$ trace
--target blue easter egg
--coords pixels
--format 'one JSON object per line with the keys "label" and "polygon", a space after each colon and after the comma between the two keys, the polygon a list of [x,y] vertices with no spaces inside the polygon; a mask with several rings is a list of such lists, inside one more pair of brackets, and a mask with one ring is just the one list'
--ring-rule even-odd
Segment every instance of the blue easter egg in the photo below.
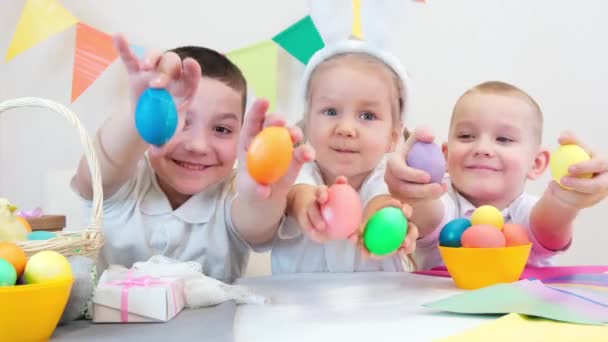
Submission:
{"label": "blue easter egg", "polygon": [[470,220],[465,218],[458,218],[447,223],[442,229],[439,236],[439,242],[441,246],[450,247],[461,247],[461,237],[465,230],[471,226]]}
{"label": "blue easter egg", "polygon": [[135,111],[135,124],[138,131],[143,140],[152,145],[160,146],[166,143],[174,134],[178,123],[178,118],[176,106],[170,93],[165,89],[148,88],[143,92],[138,101]]}
{"label": "blue easter egg", "polygon": [[30,232],[27,236],[27,240],[49,240],[49,239],[57,237],[55,233],[47,231],[32,231],[34,232]]}

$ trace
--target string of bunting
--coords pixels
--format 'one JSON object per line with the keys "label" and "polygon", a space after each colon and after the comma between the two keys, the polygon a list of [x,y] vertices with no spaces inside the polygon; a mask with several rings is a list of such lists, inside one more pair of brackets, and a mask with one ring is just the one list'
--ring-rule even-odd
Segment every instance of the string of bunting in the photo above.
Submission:
{"label": "string of bunting", "polygon": [[[119,56],[113,46],[111,36],[82,22],[75,17],[56,0],[26,0],[24,7],[5,56],[5,62],[9,62],[13,58],[54,35],[76,26],[71,96],[71,102],[76,101]],[[324,42],[311,17],[307,15],[270,39],[226,53],[227,57],[241,69],[255,95],[269,100],[272,109],[276,101],[277,83],[277,54],[279,46],[303,64],[307,63],[313,54],[324,46]],[[360,0],[353,0],[353,35],[361,38],[360,13]],[[145,48],[137,45],[131,45],[132,50],[141,58],[145,53]]]}

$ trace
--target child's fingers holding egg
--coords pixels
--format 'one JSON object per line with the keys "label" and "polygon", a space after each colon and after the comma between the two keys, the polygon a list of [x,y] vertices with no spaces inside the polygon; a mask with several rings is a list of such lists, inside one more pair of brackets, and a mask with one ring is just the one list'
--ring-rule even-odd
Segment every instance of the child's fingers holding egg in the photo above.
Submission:
{"label": "child's fingers holding egg", "polygon": [[569,131],[565,131],[560,134],[560,135],[558,139],[558,143],[561,145],[568,145],[570,144],[577,145],[581,148],[593,158],[596,154],[594,150],[590,148],[577,137],[573,132]]}
{"label": "child's fingers holding egg", "polygon": [[416,247],[416,242],[419,236],[419,232],[417,226],[410,221],[408,224],[408,231],[406,236],[401,247],[400,248],[400,252],[406,255],[411,254],[415,251]]}
{"label": "child's fingers holding egg", "polygon": [[248,148],[252,141],[259,132],[263,129],[266,113],[268,109],[269,105],[268,101],[263,99],[257,99],[253,104],[247,113],[244,117],[244,121],[242,129],[242,134],[240,140],[241,150],[247,151]]}
{"label": "child's fingers holding egg", "polygon": [[284,127],[286,124],[286,122],[284,118],[276,114],[267,114],[264,120],[263,127],[264,128],[272,126]]}
{"label": "child's fingers holding egg", "polygon": [[162,53],[156,50],[152,50],[147,52],[143,60],[143,62],[141,62],[141,69],[145,71],[152,71],[156,69],[161,59]]}
{"label": "child's fingers holding egg", "polygon": [[125,36],[121,34],[114,34],[112,38],[113,44],[125,66],[129,74],[134,73],[140,71],[140,63],[137,57],[134,52],[130,48],[128,42]]}
{"label": "child's fingers holding egg", "polygon": [[312,204],[308,209],[307,212],[307,217],[310,223],[312,228],[317,231],[324,231],[326,228],[326,224],[323,218],[318,207],[318,206],[313,203]]}
{"label": "child's fingers holding egg", "polygon": [[598,174],[603,173],[608,171],[608,158],[600,157],[596,155],[589,160],[578,163],[571,165],[568,169],[569,175],[574,176],[580,176],[588,174]]}
{"label": "child's fingers holding egg", "polygon": [[567,176],[562,178],[562,183],[570,189],[579,193],[591,195],[596,194],[600,194],[608,192],[608,172],[604,172],[599,174],[592,178],[580,178]]}
{"label": "child's fingers holding egg", "polygon": [[316,203],[321,206],[327,203],[327,202],[329,198],[328,191],[328,187],[324,185],[320,185],[322,186],[318,186],[315,192]]}

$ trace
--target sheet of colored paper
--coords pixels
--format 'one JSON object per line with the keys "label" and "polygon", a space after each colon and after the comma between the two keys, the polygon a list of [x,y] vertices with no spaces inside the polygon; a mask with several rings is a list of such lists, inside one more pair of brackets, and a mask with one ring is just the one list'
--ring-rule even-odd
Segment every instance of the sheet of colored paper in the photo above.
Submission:
{"label": "sheet of colored paper", "polygon": [[539,281],[531,281],[526,280],[511,284],[500,284],[460,294],[423,305],[432,309],[458,313],[477,314],[500,314],[517,313],[547,318],[560,321],[584,324],[602,324],[608,321],[608,308],[592,303],[587,300],[548,288]]}
{"label": "sheet of colored paper", "polygon": [[481,325],[457,335],[438,340],[441,342],[473,342],[480,341],[505,342],[528,341],[542,341],[561,342],[582,341],[593,342],[606,341],[608,336],[608,326],[603,326],[581,325],[576,324],[559,322],[538,318],[528,317],[517,314],[509,314],[498,319]]}

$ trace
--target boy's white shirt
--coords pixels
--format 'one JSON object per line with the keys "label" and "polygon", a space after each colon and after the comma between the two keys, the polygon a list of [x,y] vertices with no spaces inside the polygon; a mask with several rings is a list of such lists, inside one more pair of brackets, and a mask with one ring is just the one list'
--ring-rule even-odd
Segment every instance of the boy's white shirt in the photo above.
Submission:
{"label": "boy's white shirt", "polygon": [[[442,221],[431,233],[417,241],[416,250],[413,255],[415,261],[418,269],[424,270],[443,265],[438,247],[441,228],[447,223],[457,218],[465,217],[469,219],[476,207],[473,205],[453,188],[448,176],[446,180],[449,185],[448,190],[440,199],[442,202],[444,210],[444,216]],[[530,230],[530,214],[539,197],[528,194],[524,192],[520,195],[506,208],[502,212],[504,218],[506,223],[514,223],[522,225],[527,229],[529,238],[533,245],[528,261],[528,265],[537,266],[549,266],[553,264],[553,258],[558,252],[546,249],[539,243]]]}
{"label": "boy's white shirt", "polygon": [[[309,239],[301,230],[296,220],[288,216],[282,223],[271,245],[272,274],[291,273],[334,272],[383,271],[404,271],[400,255],[395,255],[378,260],[363,258],[357,247],[352,241],[344,240],[334,240],[321,244]],[[381,162],[364,181],[359,191],[363,209],[371,199],[379,195],[389,194],[388,188],[384,180],[384,175],[386,167],[386,157]],[[316,186],[324,184],[320,171],[316,163],[312,162],[304,165],[301,170],[295,184],[307,184]]]}
{"label": "boy's white shirt", "polygon": [[[234,196],[231,183],[233,175],[224,180],[193,196],[176,210],[172,209],[167,197],[158,184],[155,174],[146,156],[139,164],[135,175],[109,198],[104,200],[103,230],[105,237],[105,244],[101,252],[98,267],[102,270],[113,264],[130,267],[136,262],[145,261],[156,255],[162,255],[179,261],[195,261],[202,264],[204,274],[225,282],[231,282],[242,275],[246,267],[249,255],[249,245],[240,238],[231,221],[231,201]],[[85,200],[86,210],[91,211],[91,201]]]}

